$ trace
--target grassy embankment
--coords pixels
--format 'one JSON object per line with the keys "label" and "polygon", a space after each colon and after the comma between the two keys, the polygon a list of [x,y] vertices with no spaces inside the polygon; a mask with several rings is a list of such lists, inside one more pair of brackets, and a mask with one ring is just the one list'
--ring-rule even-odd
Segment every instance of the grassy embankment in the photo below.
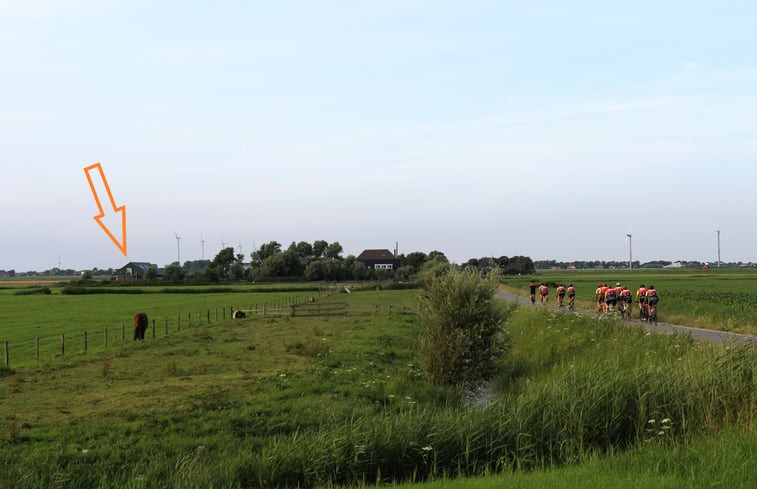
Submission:
{"label": "grassy embankment", "polygon": [[[754,454],[757,407],[757,355],[754,350],[717,348],[679,337],[653,335],[609,323],[522,307],[509,326],[516,345],[495,382],[499,401],[485,409],[460,407],[460,390],[429,387],[417,365],[415,351],[418,329],[415,315],[296,318],[252,318],[222,321],[157,340],[115,346],[106,352],[51,359],[39,367],[22,368],[0,381],[0,487],[291,487],[433,479],[505,473],[492,479],[451,483],[451,487],[491,487],[491,480],[558,481],[587,476],[589,481],[624,481],[665,472],[684,481],[703,474],[709,482],[724,474],[702,455],[712,445],[732,487],[753,487],[754,473],[744,468]],[[342,294],[341,301],[415,306],[414,290]],[[735,444],[726,461],[722,444]],[[725,438],[701,439],[726,429]]]}
{"label": "grassy embankment", "polygon": [[702,270],[678,269],[592,270],[545,270],[532,277],[508,277],[503,281],[509,290],[528,297],[528,283],[532,278],[538,283],[543,281],[550,286],[550,301],[556,301],[555,288],[559,283],[576,285],[578,306],[594,310],[594,292],[598,283],[605,282],[613,285],[617,282],[629,285],[634,294],[642,282],[648,286],[652,283],[661,295],[658,309],[659,321],[710,329],[757,335],[757,270],[750,268],[739,269]]}

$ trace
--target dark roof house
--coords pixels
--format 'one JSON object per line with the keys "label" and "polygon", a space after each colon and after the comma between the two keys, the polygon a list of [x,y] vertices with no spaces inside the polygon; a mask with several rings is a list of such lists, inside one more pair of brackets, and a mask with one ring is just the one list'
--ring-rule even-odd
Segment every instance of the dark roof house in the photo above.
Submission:
{"label": "dark roof house", "polygon": [[143,278],[145,273],[150,267],[154,267],[157,269],[156,265],[146,262],[129,262],[123,267],[115,271],[115,274],[118,280],[134,280]]}
{"label": "dark roof house", "polygon": [[373,249],[369,250],[365,250],[355,259],[364,264],[368,270],[395,270],[401,266],[401,260],[393,253],[386,249]]}

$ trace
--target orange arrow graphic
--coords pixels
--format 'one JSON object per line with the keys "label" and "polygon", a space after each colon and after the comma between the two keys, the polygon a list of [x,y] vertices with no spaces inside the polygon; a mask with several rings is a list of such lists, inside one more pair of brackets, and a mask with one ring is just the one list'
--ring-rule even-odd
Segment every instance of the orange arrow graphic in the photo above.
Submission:
{"label": "orange arrow graphic", "polygon": [[[99,162],[92,165],[85,167],[84,170],[100,214],[94,217],[99,226],[104,230],[107,235],[124,255],[127,256],[126,223],[126,214],[125,205],[117,207],[106,178],[100,163]],[[121,213],[121,233],[122,239],[120,240],[116,237],[102,220],[106,215],[93,179],[90,172],[96,169],[99,173],[100,180],[97,182],[102,184],[107,194],[113,213]]]}

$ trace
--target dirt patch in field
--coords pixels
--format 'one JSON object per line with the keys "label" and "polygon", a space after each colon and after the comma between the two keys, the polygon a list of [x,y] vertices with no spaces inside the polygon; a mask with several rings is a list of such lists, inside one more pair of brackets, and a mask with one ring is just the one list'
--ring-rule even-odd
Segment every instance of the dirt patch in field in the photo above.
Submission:
{"label": "dirt patch in field", "polygon": [[47,286],[59,284],[60,280],[0,280],[0,287],[13,287],[36,286]]}

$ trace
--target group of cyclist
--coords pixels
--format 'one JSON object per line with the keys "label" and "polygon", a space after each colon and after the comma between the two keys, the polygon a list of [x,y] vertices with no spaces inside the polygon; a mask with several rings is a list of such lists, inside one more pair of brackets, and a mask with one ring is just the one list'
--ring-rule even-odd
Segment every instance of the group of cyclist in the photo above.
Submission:
{"label": "group of cyclist", "polygon": [[[575,288],[572,283],[566,288],[561,282],[557,288],[557,303],[558,307],[564,307],[566,294],[568,298],[568,307],[572,310],[575,304]],[[541,283],[538,287],[538,293],[542,304],[548,304],[549,288],[545,283]],[[532,304],[535,304],[537,288],[535,281],[531,281],[529,285],[530,289],[530,295]]]}
{"label": "group of cyclist", "polygon": [[[595,292],[595,301],[598,313],[604,313],[610,311],[619,311],[624,317],[631,318],[634,300],[637,304],[639,311],[639,319],[643,321],[652,320],[656,322],[657,316],[656,306],[659,298],[656,290],[652,284],[648,288],[642,283],[635,293],[619,282],[613,288],[605,283],[600,283]],[[557,287],[557,307],[564,307],[566,294],[568,298],[568,308],[573,310],[575,302],[575,288],[572,283],[565,287],[561,282]],[[529,285],[531,302],[535,305],[537,293],[542,304],[548,304],[549,288],[544,282],[538,285],[532,280]]]}
{"label": "group of cyclist", "polygon": [[595,301],[597,305],[597,312],[605,312],[617,310],[627,317],[631,317],[632,304],[635,300],[639,309],[639,319],[645,321],[651,318],[656,321],[657,316],[656,311],[656,307],[659,297],[656,290],[653,285],[648,288],[642,283],[634,295],[628,287],[622,285],[618,282],[614,288],[605,283],[599,284],[595,292]]}

